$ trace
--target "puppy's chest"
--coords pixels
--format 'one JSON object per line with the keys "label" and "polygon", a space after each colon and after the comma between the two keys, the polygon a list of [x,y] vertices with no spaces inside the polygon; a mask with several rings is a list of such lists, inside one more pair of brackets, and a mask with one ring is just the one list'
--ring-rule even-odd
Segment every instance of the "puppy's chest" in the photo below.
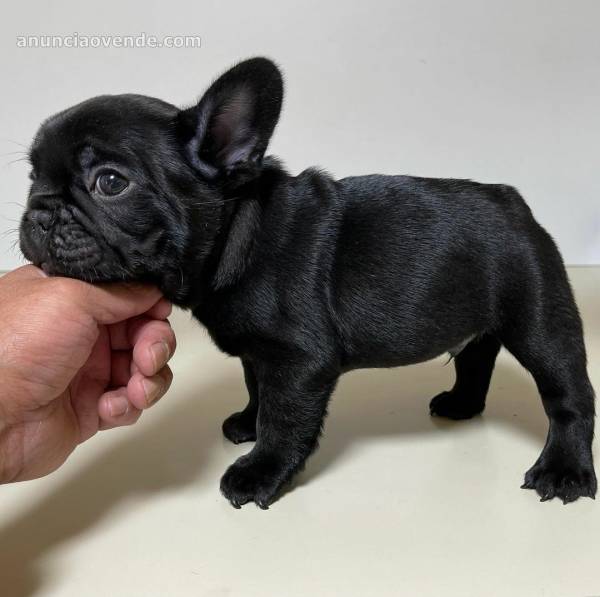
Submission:
{"label": "puppy's chest", "polygon": [[193,311],[193,315],[206,327],[211,337],[220,350],[234,356],[241,356],[253,351],[256,347],[269,333],[265,328],[265,320],[259,316],[255,305],[236,300],[208,300]]}

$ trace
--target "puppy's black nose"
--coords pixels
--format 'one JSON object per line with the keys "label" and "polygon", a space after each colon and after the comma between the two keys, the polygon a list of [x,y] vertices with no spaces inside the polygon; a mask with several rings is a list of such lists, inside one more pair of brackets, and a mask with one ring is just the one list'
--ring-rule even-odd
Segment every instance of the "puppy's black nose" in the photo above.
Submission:
{"label": "puppy's black nose", "polygon": [[40,228],[42,231],[47,232],[51,227],[53,219],[53,213],[46,209],[33,209],[28,212],[27,217],[30,222],[34,225]]}

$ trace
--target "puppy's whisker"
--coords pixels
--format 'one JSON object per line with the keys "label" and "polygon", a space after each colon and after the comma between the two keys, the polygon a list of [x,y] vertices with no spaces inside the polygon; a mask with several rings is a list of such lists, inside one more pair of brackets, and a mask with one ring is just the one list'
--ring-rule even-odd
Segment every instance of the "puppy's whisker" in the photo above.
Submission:
{"label": "puppy's whisker", "polygon": [[11,253],[20,255],[22,259],[23,257],[19,247],[19,238],[17,238],[11,243],[10,248]]}
{"label": "puppy's whisker", "polygon": [[22,150],[18,150],[18,151],[9,152],[5,153],[2,154],[3,157],[13,155],[17,155],[28,156],[27,152]]}
{"label": "puppy's whisker", "polygon": [[92,281],[91,277],[83,268],[81,264],[77,264],[77,267],[80,273],[80,277],[86,282],[90,282]]}
{"label": "puppy's whisker", "polygon": [[18,162],[29,162],[29,158],[27,157],[23,157],[19,158],[12,160],[5,164],[5,167],[7,167]]}
{"label": "puppy's whisker", "polygon": [[20,225],[20,224],[19,220],[16,220],[12,218],[6,217],[8,216],[3,215],[3,219],[12,223],[14,223]]}
{"label": "puppy's whisker", "polygon": [[30,148],[28,146],[18,142],[11,139],[5,138],[0,138],[0,140],[7,142],[12,143],[19,146],[23,148],[27,151],[29,151]]}

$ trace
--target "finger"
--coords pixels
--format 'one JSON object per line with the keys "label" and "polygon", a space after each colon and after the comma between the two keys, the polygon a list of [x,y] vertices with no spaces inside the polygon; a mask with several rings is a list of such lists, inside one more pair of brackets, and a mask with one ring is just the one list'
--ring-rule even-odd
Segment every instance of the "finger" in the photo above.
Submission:
{"label": "finger", "polygon": [[172,304],[168,300],[163,297],[145,313],[146,316],[153,319],[165,320],[171,315],[172,311]]}
{"label": "finger", "polygon": [[162,369],[173,355],[176,348],[176,340],[175,335],[168,321],[160,321],[140,318],[131,323],[129,330],[129,339],[133,347],[133,360],[142,374],[148,377],[152,376]]}
{"label": "finger", "polygon": [[4,301],[10,298],[14,298],[15,291],[18,291],[21,295],[27,293],[37,284],[45,282],[44,277],[44,272],[32,265],[26,265],[18,268],[7,273],[3,276],[3,283],[0,289],[0,301]]}
{"label": "finger", "polygon": [[41,269],[31,264],[29,264],[15,269],[5,275],[5,278],[9,278],[15,280],[24,280],[29,279],[33,280],[45,277],[48,277]]}
{"label": "finger", "polygon": [[173,375],[171,370],[167,365],[155,375],[150,377],[145,377],[139,373],[134,374],[129,381],[127,388],[127,395],[132,405],[139,409],[147,409],[158,401],[168,390],[172,382]]}
{"label": "finger", "polygon": [[102,430],[122,426],[130,425],[136,422],[141,415],[141,411],[132,404],[128,398],[128,391],[126,387],[122,387],[115,390],[108,391],[101,396],[98,402],[98,413],[100,420],[100,424],[99,428]]}
{"label": "finger", "polygon": [[106,326],[110,333],[111,348],[114,350],[127,350],[133,348],[132,334],[132,330],[136,330],[143,323],[155,320],[142,315]]}
{"label": "finger", "polygon": [[92,316],[98,324],[113,324],[142,314],[149,310],[161,300],[161,293],[156,287],[139,284],[102,284],[92,285],[78,280],[63,278],[54,278],[57,289],[67,294],[78,303],[81,308]]}
{"label": "finger", "polygon": [[131,319],[119,322],[107,326],[110,334],[110,344],[112,350],[127,350],[132,348],[132,345],[129,339],[129,334],[128,329],[131,321]]}
{"label": "finger", "polygon": [[117,387],[127,386],[129,380],[131,376],[132,350],[113,350],[111,354],[111,372],[110,387]]}
{"label": "finger", "polygon": [[108,326],[110,332],[111,342],[111,348],[118,350],[123,350],[132,348],[131,333],[131,329],[138,329],[134,327],[139,325],[139,319],[142,318],[146,321],[151,320],[166,320],[172,311],[172,305],[167,299],[161,298],[149,311],[138,317],[131,318],[127,320],[118,322]]}

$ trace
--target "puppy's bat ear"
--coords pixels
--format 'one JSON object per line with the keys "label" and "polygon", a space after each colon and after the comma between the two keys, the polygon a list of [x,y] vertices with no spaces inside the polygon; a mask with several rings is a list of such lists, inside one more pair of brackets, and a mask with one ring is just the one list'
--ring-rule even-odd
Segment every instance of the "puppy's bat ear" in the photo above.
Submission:
{"label": "puppy's bat ear", "polygon": [[281,73],[275,64],[266,58],[254,58],[240,63],[225,73],[210,86],[197,105],[179,113],[179,125],[188,159],[199,172],[208,179],[241,177],[247,178],[257,174],[260,168],[263,156],[280,114],[283,95],[283,82]]}

